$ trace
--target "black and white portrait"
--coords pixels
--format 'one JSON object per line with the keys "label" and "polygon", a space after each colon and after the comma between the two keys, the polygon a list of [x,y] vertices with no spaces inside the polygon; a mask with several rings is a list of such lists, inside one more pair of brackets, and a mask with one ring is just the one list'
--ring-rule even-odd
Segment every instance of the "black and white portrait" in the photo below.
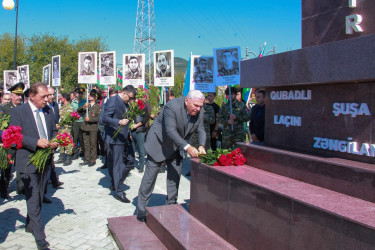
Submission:
{"label": "black and white portrait", "polygon": [[30,88],[29,77],[29,65],[22,65],[17,67],[17,77],[18,82],[20,82],[24,83],[26,89]]}
{"label": "black and white portrait", "polygon": [[239,65],[240,65],[241,56],[240,47],[230,47],[228,48],[222,48],[214,49],[214,81],[217,86],[228,85],[240,85],[240,69]]}
{"label": "black and white portrait", "polygon": [[109,85],[116,84],[116,53],[115,51],[111,51],[109,52],[100,52],[99,54],[99,58],[100,80],[100,84],[103,85]]}
{"label": "black and white portrait", "polygon": [[197,56],[193,58],[193,79],[195,83],[213,83],[213,57]]}
{"label": "black and white portrait", "polygon": [[172,50],[167,50],[165,51],[155,51],[154,54],[154,65],[155,63],[154,72],[154,80],[155,86],[174,86],[174,51]]}
{"label": "black and white portrait", "polygon": [[78,83],[96,83],[97,79],[96,77],[97,75],[97,70],[96,72],[97,64],[97,52],[80,52],[78,56]]}
{"label": "black and white portrait", "polygon": [[43,67],[42,78],[42,82],[48,86],[50,86],[50,76],[51,68],[51,64],[49,64]]}
{"label": "black and white portrait", "polygon": [[18,82],[17,79],[17,70],[5,70],[4,72],[3,70],[4,84],[4,90],[6,90],[13,86],[14,85]]}
{"label": "black and white portrait", "polygon": [[52,85],[53,87],[57,87],[61,85],[61,59],[60,55],[57,55],[52,57]]}
{"label": "black and white portrait", "polygon": [[144,86],[145,76],[145,55],[143,54],[124,54],[123,57],[123,84],[124,86],[128,85],[132,85],[136,87],[140,85]]}

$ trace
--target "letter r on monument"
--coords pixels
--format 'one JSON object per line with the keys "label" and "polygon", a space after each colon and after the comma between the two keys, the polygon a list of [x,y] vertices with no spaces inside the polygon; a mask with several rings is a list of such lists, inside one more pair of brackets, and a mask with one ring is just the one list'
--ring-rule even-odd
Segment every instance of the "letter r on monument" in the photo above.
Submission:
{"label": "letter r on monument", "polygon": [[359,24],[362,22],[362,16],[357,14],[355,14],[346,17],[346,34],[353,34],[353,30],[356,32],[363,32],[363,30]]}

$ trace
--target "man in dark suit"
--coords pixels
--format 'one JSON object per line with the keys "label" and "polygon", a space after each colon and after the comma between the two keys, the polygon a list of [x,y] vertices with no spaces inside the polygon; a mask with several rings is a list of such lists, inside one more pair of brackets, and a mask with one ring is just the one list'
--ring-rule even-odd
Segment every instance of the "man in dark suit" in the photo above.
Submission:
{"label": "man in dark suit", "polygon": [[[203,121],[204,121],[204,113],[203,106],[205,98],[203,94],[197,90],[191,90],[187,96],[174,99],[168,102],[152,125],[149,131],[144,145],[148,160],[146,166],[145,173],[142,180],[138,195],[138,204],[137,219],[144,222],[146,218],[146,206],[151,196],[161,164],[165,161],[168,169],[167,178],[167,204],[176,204],[177,200],[179,183],[182,170],[182,160],[187,154],[191,157],[198,157],[198,154],[206,154],[204,147],[206,138]],[[198,134],[198,141],[199,147],[197,149],[189,144],[190,138],[195,130]]]}
{"label": "man in dark suit", "polygon": [[23,147],[17,150],[15,159],[16,167],[16,171],[19,172],[24,184],[27,208],[27,214],[25,231],[33,234],[35,238],[38,249],[44,249],[48,248],[49,244],[45,239],[46,238],[41,216],[41,210],[47,174],[50,167],[51,159],[47,160],[44,170],[39,172],[35,165],[29,163],[30,155],[35,152],[40,148],[58,148],[58,143],[52,143],[48,142],[56,136],[57,131],[52,110],[48,106],[48,87],[42,83],[34,83],[30,89],[30,101],[13,109],[11,116],[10,125],[19,126],[22,128],[23,139],[22,141]]}
{"label": "man in dark suit", "polygon": [[[109,144],[107,163],[112,179],[111,181],[112,185],[111,189],[115,189],[116,194],[115,198],[123,202],[127,203],[131,202],[127,199],[122,187],[123,183],[130,171],[134,166],[134,153],[130,139],[130,130],[128,126],[129,120],[123,118],[124,113],[128,110],[128,106],[130,102],[135,100],[136,90],[132,85],[128,85],[119,93],[115,96],[109,99],[103,108],[104,109],[101,114],[102,118],[101,120],[105,127],[105,141],[108,146]],[[114,139],[113,136],[120,125],[122,128],[118,135]]]}
{"label": "man in dark suit", "polygon": [[[5,114],[10,115],[13,108],[21,104],[23,94],[24,84],[22,83],[17,83],[10,88],[8,89],[11,93],[11,101],[7,104],[2,107],[1,106],[1,111]],[[6,199],[8,198],[8,190],[11,176],[12,164],[8,164],[8,168],[4,169],[1,170],[0,187],[0,194],[1,198]],[[18,184],[17,191],[19,194],[23,193],[23,186],[22,181],[19,176],[18,174],[17,176],[17,182]]]}

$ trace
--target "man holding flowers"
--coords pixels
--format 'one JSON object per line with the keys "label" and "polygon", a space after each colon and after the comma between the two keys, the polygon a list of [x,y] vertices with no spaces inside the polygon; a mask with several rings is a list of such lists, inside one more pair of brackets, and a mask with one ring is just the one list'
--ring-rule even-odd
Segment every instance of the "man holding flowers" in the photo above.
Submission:
{"label": "man holding flowers", "polygon": [[33,234],[35,238],[38,249],[46,249],[50,244],[45,240],[46,236],[45,234],[41,216],[41,209],[47,178],[47,173],[51,163],[51,156],[47,161],[42,171],[39,171],[35,165],[30,163],[30,155],[34,153],[39,149],[56,148],[60,145],[56,142],[51,143],[49,140],[53,139],[56,135],[57,131],[52,110],[46,105],[48,101],[48,91],[47,86],[40,82],[31,85],[30,92],[30,101],[23,105],[18,106],[13,109],[11,114],[10,125],[19,126],[22,128],[23,139],[22,142],[23,148],[17,150],[15,163],[17,172],[19,172],[24,184],[27,208],[27,214],[25,231]]}

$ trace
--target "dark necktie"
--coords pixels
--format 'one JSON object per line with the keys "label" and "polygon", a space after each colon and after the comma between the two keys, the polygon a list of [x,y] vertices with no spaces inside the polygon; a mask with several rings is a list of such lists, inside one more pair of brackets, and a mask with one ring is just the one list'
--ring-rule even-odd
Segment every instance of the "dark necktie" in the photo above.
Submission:
{"label": "dark necktie", "polygon": [[45,133],[44,127],[39,113],[39,110],[35,110],[36,114],[36,118],[38,130],[40,137],[40,139],[46,138],[47,140],[47,137]]}

